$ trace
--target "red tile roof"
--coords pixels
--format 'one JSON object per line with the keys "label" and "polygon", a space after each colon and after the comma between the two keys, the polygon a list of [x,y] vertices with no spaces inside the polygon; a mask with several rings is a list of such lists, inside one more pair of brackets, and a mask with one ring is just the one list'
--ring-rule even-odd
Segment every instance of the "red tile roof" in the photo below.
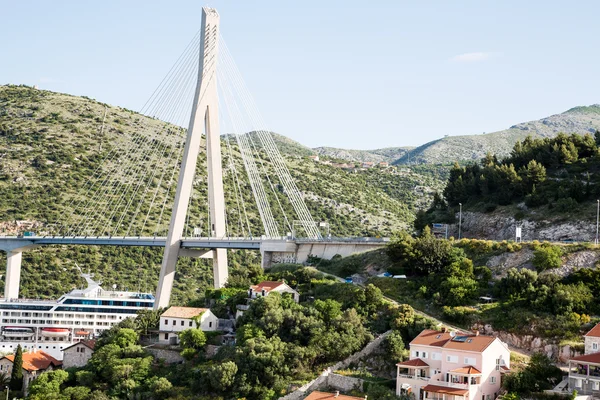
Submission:
{"label": "red tile roof", "polygon": [[63,349],[62,351],[69,349],[78,345],[83,345],[91,349],[92,350],[94,350],[96,342],[96,340],[85,340],[78,342]]}
{"label": "red tile roof", "polygon": [[600,322],[599,324],[595,325],[591,330],[584,335],[585,336],[596,337],[600,337]]}
{"label": "red tile roof", "polygon": [[470,374],[468,375],[475,374],[481,374],[483,373],[476,368],[472,366],[465,366],[467,367],[463,367],[455,369],[450,371],[451,372],[462,374]]}
{"label": "red tile roof", "polygon": [[572,361],[579,361],[600,364],[600,351],[599,353],[595,353],[573,357],[569,360]]}
{"label": "red tile roof", "polygon": [[468,394],[469,390],[465,389],[461,389],[441,386],[433,385],[427,385],[421,389],[425,390],[423,391],[437,393],[453,395],[458,396],[463,396]]}
{"label": "red tile roof", "polygon": [[305,400],[336,400],[334,399],[341,400],[364,400],[364,398],[362,397],[349,396],[340,394],[336,397],[336,393],[328,393],[317,391],[313,391],[309,396],[304,399]]}
{"label": "red tile roof", "polygon": [[426,362],[419,358],[415,358],[417,359],[413,359],[398,363],[397,366],[410,367],[426,367],[430,366]]}
{"label": "red tile roof", "polygon": [[[35,352],[31,352],[23,353],[23,369],[32,372],[32,371],[45,370],[51,365],[56,366],[62,365],[62,362],[58,360],[46,353],[40,350],[36,350]],[[3,357],[14,363],[15,354],[12,355],[8,355]]]}
{"label": "red tile roof", "polygon": [[206,308],[184,307],[172,306],[162,314],[161,317],[179,318],[190,319],[210,310]]}
{"label": "red tile roof", "polygon": [[[423,330],[417,337],[410,342],[410,345],[423,345],[437,347],[443,347],[449,349],[477,352],[483,352],[496,338],[491,336],[477,335],[466,333],[455,332],[452,337],[449,332],[443,332],[432,330]],[[461,341],[457,339],[461,337]]]}
{"label": "red tile roof", "polygon": [[443,347],[446,349],[462,350],[467,351],[478,352],[482,352],[497,338],[490,336],[485,336],[481,335],[477,336],[473,335],[463,335],[468,337],[463,341],[463,340],[460,341],[456,339],[462,335],[458,334],[455,338],[446,342]]}
{"label": "red tile roof", "polygon": [[282,282],[276,281],[264,281],[256,285],[251,286],[251,288],[255,291],[259,292],[263,290],[264,289],[268,292],[286,283]]}
{"label": "red tile roof", "polygon": [[442,347],[451,337],[449,332],[442,332],[434,330],[424,330],[410,342],[410,345],[422,345],[438,347]]}

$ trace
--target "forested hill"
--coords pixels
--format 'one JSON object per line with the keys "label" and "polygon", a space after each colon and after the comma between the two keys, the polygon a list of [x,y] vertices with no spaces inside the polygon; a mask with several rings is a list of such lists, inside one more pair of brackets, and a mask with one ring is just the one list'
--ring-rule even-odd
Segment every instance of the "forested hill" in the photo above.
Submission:
{"label": "forested hill", "polygon": [[[84,185],[114,146],[127,147],[135,131],[145,130],[151,132],[164,123],[123,108],[108,105],[86,98],[39,90],[24,86],[0,86],[0,206],[0,234],[13,234],[25,230],[33,230],[39,233],[54,232],[55,224],[72,214],[71,200],[85,198]],[[332,235],[347,236],[357,235],[388,236],[393,231],[410,225],[417,209],[435,190],[441,190],[446,177],[444,170],[426,167],[398,172],[396,168],[348,171],[330,164],[314,162],[308,158],[300,145],[282,136],[275,136],[298,186],[304,194],[308,206],[316,221],[329,221]],[[25,295],[60,296],[78,280],[70,272],[75,262],[94,271],[101,271],[99,278],[107,282],[136,287],[141,278],[148,282],[154,281],[160,261],[160,252],[139,249],[79,248],[62,253],[56,248],[40,250],[24,254],[23,288]],[[199,268],[191,269],[191,262],[185,261],[182,271],[188,271],[185,279],[177,284],[176,295],[209,283]],[[256,232],[260,232],[261,226],[256,208],[249,206],[248,213]],[[194,188],[198,198],[205,198],[205,180],[199,179]],[[233,192],[231,175],[225,174],[225,183],[227,195]],[[242,163],[234,144],[233,158],[243,171]],[[205,171],[205,154],[201,154],[199,171]],[[249,204],[255,204],[250,191],[244,193]],[[169,218],[169,205],[162,220],[165,228]],[[203,210],[200,203],[195,209],[201,218]],[[29,221],[31,224],[17,225],[16,221]],[[45,277],[39,274],[40,269],[45,271]],[[150,268],[141,264],[151,262]]]}
{"label": "forested hill", "polygon": [[419,226],[436,221],[440,222],[452,220],[459,204],[463,203],[463,209],[492,213],[499,205],[510,211],[511,206],[516,219],[541,219],[552,220],[569,217],[576,219],[589,219],[595,211],[595,201],[600,195],[600,132],[596,131],[595,135],[559,134],[553,138],[527,138],[516,143],[509,156],[501,160],[489,154],[479,162],[464,166],[454,165],[443,193],[445,198],[436,195],[432,206],[426,214],[420,216]]}
{"label": "forested hill", "polygon": [[477,161],[488,153],[492,153],[501,158],[508,156],[516,142],[523,140],[529,136],[533,138],[551,138],[562,132],[583,134],[588,133],[593,133],[600,128],[600,103],[589,106],[575,107],[565,112],[535,121],[520,123],[505,130],[492,133],[477,135],[450,136],[429,142],[413,150],[399,158],[395,163],[402,164],[413,163],[444,164],[455,162]]}

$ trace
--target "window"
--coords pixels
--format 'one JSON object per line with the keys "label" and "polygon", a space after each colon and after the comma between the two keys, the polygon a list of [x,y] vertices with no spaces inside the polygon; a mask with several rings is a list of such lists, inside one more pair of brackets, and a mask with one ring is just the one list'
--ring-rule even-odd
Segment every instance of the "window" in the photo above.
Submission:
{"label": "window", "polygon": [[438,352],[432,352],[431,357],[432,360],[441,360],[442,358],[442,354]]}
{"label": "window", "polygon": [[491,395],[489,394],[486,395],[486,400],[491,400]]}
{"label": "window", "polygon": [[209,324],[209,328],[212,328],[212,321],[210,321]]}
{"label": "window", "polygon": [[165,325],[168,325],[168,320],[165,320]]}
{"label": "window", "polygon": [[168,340],[169,336],[168,334],[165,334],[164,337],[165,340]]}
{"label": "window", "polygon": [[496,371],[499,371],[500,369],[501,361],[500,359],[496,359],[496,368],[495,366]]}
{"label": "window", "polygon": [[464,357],[464,363],[467,365],[475,366],[476,362],[476,359],[474,358],[468,357]]}
{"label": "window", "polygon": [[592,349],[594,350],[598,350],[598,343],[592,343]]}
{"label": "window", "polygon": [[192,321],[189,321],[189,327],[192,327]]}
{"label": "window", "polygon": [[496,384],[496,378],[495,376],[491,376],[490,379],[490,384]]}
{"label": "window", "polygon": [[600,382],[598,381],[594,381],[593,390],[600,390]]}
{"label": "window", "polygon": [[172,324],[173,326],[176,325],[176,321],[174,319]]}
{"label": "window", "polygon": [[448,355],[447,358],[447,362],[454,363],[458,363],[458,356],[452,356]]}
{"label": "window", "polygon": [[182,320],[180,325],[183,326],[184,326],[184,321]]}

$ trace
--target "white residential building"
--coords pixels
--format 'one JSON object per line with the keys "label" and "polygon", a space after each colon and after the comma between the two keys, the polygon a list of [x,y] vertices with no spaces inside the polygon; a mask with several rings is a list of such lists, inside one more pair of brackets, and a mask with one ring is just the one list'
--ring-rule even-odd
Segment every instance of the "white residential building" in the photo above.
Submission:
{"label": "white residential building", "polygon": [[172,306],[161,315],[159,329],[159,343],[166,343],[177,344],[178,340],[178,333],[184,330],[192,328],[198,328],[204,331],[216,331],[218,326],[218,318],[207,308],[181,307]]}
{"label": "white residential building", "polygon": [[568,389],[569,393],[576,389],[579,395],[591,395],[596,398],[600,397],[600,324],[598,324],[584,335],[585,351],[584,355],[571,358],[569,362]]}
{"label": "white residential building", "polygon": [[413,393],[417,399],[446,400],[495,400],[501,389],[501,375],[509,372],[510,364],[510,352],[506,344],[495,337],[485,336],[477,334],[468,334],[430,330],[423,330],[410,344],[410,359],[397,364],[397,395]]}
{"label": "white residential building", "polygon": [[299,302],[299,293],[293,289],[288,285],[284,282],[274,281],[264,281],[256,285],[251,286],[249,290],[249,297],[253,299],[259,296],[266,296],[273,292],[277,292],[281,294],[286,293],[291,294],[295,302]]}

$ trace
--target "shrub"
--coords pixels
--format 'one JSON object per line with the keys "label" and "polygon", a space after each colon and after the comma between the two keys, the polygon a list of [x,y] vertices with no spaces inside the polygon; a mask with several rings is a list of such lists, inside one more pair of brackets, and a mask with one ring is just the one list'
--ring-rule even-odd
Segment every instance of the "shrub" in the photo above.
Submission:
{"label": "shrub", "polygon": [[559,246],[553,245],[545,244],[537,247],[534,251],[534,255],[532,263],[536,268],[538,272],[540,272],[549,269],[559,268],[562,264],[562,250]]}

